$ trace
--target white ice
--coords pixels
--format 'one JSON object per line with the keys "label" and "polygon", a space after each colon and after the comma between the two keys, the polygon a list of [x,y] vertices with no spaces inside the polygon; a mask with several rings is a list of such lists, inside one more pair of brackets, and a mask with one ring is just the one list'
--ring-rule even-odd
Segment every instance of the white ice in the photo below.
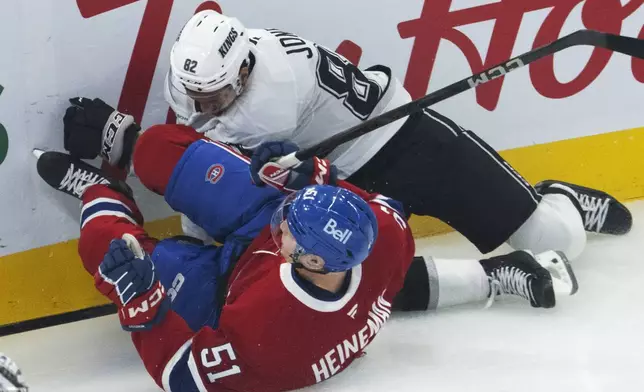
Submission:
{"label": "white ice", "polygon": [[[341,392],[356,391],[400,391],[557,392],[644,391],[644,225],[637,225],[644,216],[644,201],[629,204],[634,213],[635,225],[632,233],[623,237],[591,236],[586,252],[573,263],[581,286],[575,297],[561,298],[556,308],[551,310],[533,309],[521,300],[502,300],[486,311],[479,305],[444,310],[431,314],[396,315],[368,348],[365,356],[340,375],[309,390]],[[121,331],[116,317],[110,316],[0,338],[0,350],[18,362],[33,391],[61,392],[114,391],[159,391],[140,363],[127,334]],[[477,252],[456,233],[421,241],[420,246],[430,247],[436,256],[449,257],[477,256]]]}

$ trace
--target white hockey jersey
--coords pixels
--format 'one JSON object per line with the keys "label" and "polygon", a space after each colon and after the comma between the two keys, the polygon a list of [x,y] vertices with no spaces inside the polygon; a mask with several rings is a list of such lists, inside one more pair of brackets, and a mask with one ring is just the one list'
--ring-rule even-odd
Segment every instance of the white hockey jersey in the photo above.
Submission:
{"label": "white hockey jersey", "polygon": [[[192,127],[214,140],[240,145],[248,149],[254,149],[264,141],[287,140],[294,142],[301,148],[307,148],[363,121],[411,101],[410,95],[386,67],[378,66],[362,71],[339,54],[293,34],[271,29],[250,29],[252,70],[245,90],[222,115],[215,117],[196,110],[194,101],[184,94],[178,93],[170,87],[181,83],[170,80],[173,76],[169,72],[166,80],[165,97],[177,116],[178,122]],[[394,135],[404,122],[404,118],[336,148],[327,158],[338,168],[339,177],[343,179],[351,175],[375,155],[378,150]]]}

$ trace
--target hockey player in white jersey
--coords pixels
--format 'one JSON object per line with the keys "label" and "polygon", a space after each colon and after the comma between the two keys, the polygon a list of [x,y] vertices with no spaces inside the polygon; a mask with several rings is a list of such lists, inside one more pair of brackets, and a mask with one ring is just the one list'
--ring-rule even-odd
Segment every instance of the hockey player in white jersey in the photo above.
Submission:
{"label": "hockey player in white jersey", "polygon": [[[261,181],[260,168],[269,160],[301,148],[306,148],[361,122],[409,102],[411,97],[388,67],[377,65],[362,71],[337,53],[296,35],[273,29],[247,29],[239,20],[211,11],[202,11],[191,18],[184,27],[172,49],[170,69],[166,80],[165,95],[180,123],[191,126],[212,139],[236,145],[253,152],[252,176],[256,182]],[[609,234],[624,234],[630,230],[633,218],[624,206],[604,192],[558,181],[545,181],[534,188],[480,138],[431,109],[399,120],[330,151],[326,157],[337,167],[339,177],[370,191],[382,193],[402,201],[409,213],[437,217],[461,232],[485,254],[505,242],[517,249],[529,249],[539,252],[549,249],[561,249],[573,259],[580,254],[586,242],[585,230]]]}
{"label": "hockey player in white jersey", "polygon": [[[242,146],[253,151],[263,142],[269,140],[288,140],[302,147],[311,145],[368,118],[399,106],[411,100],[409,95],[387,67],[377,66],[362,72],[336,53],[292,34],[272,29],[246,29],[236,18],[228,18],[213,11],[203,11],[189,21],[172,50],[171,70],[166,78],[165,95],[180,122],[208,135],[212,139]],[[364,136],[356,143],[348,143],[332,152],[329,157],[338,168],[341,177],[348,177],[370,160],[404,123],[404,119]]]}

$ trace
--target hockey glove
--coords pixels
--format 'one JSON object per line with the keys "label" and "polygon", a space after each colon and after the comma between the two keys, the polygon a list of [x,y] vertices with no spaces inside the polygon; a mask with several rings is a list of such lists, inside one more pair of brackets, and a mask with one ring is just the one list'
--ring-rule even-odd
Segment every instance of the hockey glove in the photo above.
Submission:
{"label": "hockey glove", "polygon": [[259,146],[254,152],[251,159],[251,176],[255,185],[260,186],[267,184],[274,187],[279,190],[287,192],[292,192],[297,191],[309,185],[321,184],[326,184],[335,185],[337,180],[337,170],[328,160],[315,157],[302,162],[292,168],[286,169],[272,160],[299,150],[295,144],[288,142],[266,142]]}
{"label": "hockey glove", "polygon": [[164,288],[159,281],[155,273],[154,265],[149,257],[143,250],[135,237],[129,234],[124,234],[123,239],[113,240],[95,276],[95,285],[99,291],[119,307],[119,318],[123,329],[130,332],[135,331],[147,330],[162,321],[170,306],[170,300],[167,296]]}
{"label": "hockey glove", "polygon": [[119,112],[98,98],[93,100],[78,97],[70,99],[71,106],[67,108],[64,118],[64,147],[72,156],[82,159],[94,159],[99,155],[111,165],[122,169],[128,166],[140,127],[134,121],[132,116]]}

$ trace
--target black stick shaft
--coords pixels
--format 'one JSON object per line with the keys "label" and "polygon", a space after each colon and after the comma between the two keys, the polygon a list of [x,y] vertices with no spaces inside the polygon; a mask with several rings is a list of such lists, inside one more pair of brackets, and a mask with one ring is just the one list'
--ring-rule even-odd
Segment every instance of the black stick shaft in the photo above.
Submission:
{"label": "black stick shaft", "polygon": [[584,45],[599,47],[626,54],[633,57],[644,58],[644,40],[589,30],[580,30],[561,38],[549,44],[513,58],[503,63],[445,87],[416,100],[356,125],[315,145],[297,152],[295,156],[300,162],[315,156],[324,156],[338,146],[395,121],[471,89],[495,79],[524,66],[573,46]]}

